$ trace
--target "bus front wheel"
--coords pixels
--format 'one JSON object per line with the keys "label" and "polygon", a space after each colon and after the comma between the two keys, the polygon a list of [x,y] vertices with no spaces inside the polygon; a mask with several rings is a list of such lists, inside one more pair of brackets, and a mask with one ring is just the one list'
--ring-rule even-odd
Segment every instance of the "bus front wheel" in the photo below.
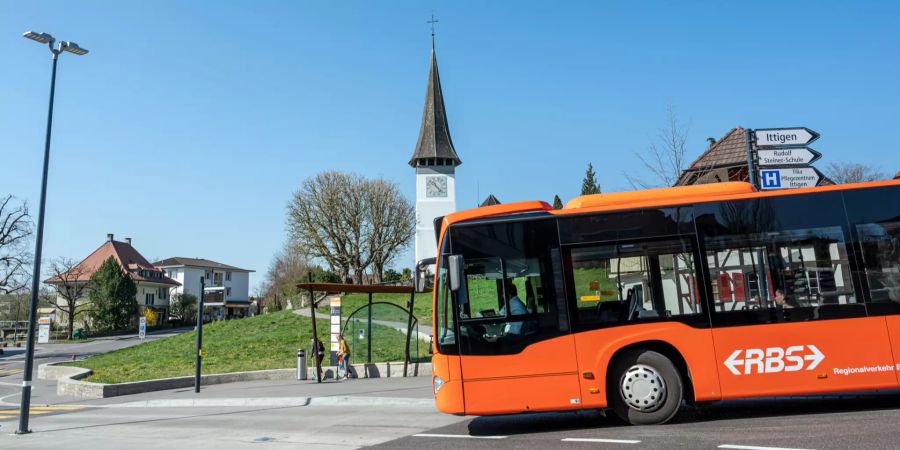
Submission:
{"label": "bus front wheel", "polygon": [[618,417],[633,425],[663,424],[673,418],[680,408],[683,396],[683,384],[678,370],[669,358],[652,350],[639,349],[629,351],[616,359],[611,369],[608,388],[608,397],[612,408]]}

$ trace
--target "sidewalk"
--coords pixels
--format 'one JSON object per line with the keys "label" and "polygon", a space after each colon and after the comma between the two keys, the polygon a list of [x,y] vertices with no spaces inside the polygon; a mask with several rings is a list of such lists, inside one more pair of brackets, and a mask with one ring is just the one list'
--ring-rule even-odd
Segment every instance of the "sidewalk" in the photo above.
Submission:
{"label": "sidewalk", "polygon": [[[354,448],[386,442],[397,438],[462,421],[467,418],[441,414],[434,409],[429,377],[388,379],[357,379],[319,384],[308,381],[263,381],[204,386],[198,395],[189,388],[58,405],[33,412],[30,427],[35,433],[19,436],[10,434],[16,427],[15,419],[0,421],[0,448],[26,448],[43,449],[61,445],[73,450],[88,450],[129,448],[164,449],[178,448],[205,449],[240,448],[329,449]],[[148,435],[162,438],[147,439]]]}
{"label": "sidewalk", "polygon": [[[33,397],[33,405],[64,405],[101,406],[151,400],[222,399],[272,399],[272,405],[278,404],[276,400],[286,398],[357,397],[365,397],[419,399],[427,403],[432,402],[431,377],[409,377],[407,378],[388,378],[354,379],[338,381],[330,380],[324,381],[320,384],[312,380],[273,380],[251,381],[201,386],[201,393],[194,393],[193,388],[183,388],[98,399],[88,399],[56,395],[55,381],[49,381],[36,388]],[[8,405],[17,405],[19,397],[15,396],[4,401]]]}

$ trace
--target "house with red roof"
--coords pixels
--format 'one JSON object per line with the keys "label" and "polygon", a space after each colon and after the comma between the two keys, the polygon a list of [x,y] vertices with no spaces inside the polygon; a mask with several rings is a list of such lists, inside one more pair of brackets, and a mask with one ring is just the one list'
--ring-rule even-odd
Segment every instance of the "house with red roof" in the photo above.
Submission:
{"label": "house with red roof", "polygon": [[[138,306],[135,316],[139,315],[148,306],[158,313],[161,321],[165,321],[168,316],[169,302],[169,292],[171,288],[181,286],[179,282],[168,277],[164,270],[157,268],[145,258],[133,247],[131,238],[126,238],[124,242],[114,240],[114,234],[108,234],[107,239],[102,245],[67,272],[47,279],[45,283],[50,285],[68,283],[72,284],[79,283],[88,284],[92,276],[105,260],[112,256],[126,274],[135,282],[137,290],[136,299]],[[67,321],[67,318],[61,318],[60,321]]]}

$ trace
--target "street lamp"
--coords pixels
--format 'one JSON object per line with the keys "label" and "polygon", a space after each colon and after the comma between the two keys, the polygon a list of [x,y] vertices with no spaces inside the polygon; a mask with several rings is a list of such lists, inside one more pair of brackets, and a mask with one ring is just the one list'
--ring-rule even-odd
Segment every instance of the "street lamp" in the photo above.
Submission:
{"label": "street lamp", "polygon": [[81,56],[87,54],[88,50],[82,48],[73,42],[61,41],[54,47],[56,40],[50,34],[27,31],[23,36],[39,43],[48,45],[52,55],[52,71],[44,156],[42,182],[35,249],[31,297],[29,313],[29,324],[26,347],[26,363],[23,375],[22,393],[19,424],[16,434],[29,434],[28,423],[30,410],[31,390],[34,354],[34,336],[38,298],[44,217],[51,133],[57,63],[59,54],[65,51]]}

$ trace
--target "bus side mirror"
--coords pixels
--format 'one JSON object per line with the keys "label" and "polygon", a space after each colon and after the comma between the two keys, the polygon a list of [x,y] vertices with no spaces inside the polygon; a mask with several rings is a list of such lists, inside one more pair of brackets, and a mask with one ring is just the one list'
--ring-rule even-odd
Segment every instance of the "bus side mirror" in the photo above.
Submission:
{"label": "bus side mirror", "polygon": [[428,282],[427,278],[429,273],[428,267],[436,264],[436,258],[428,258],[421,260],[416,264],[413,282],[414,290],[417,292],[426,292],[428,289]]}
{"label": "bus side mirror", "polygon": [[464,270],[464,261],[462,255],[450,255],[448,258],[448,273],[450,284],[450,289],[454,292],[458,291],[462,283],[462,278]]}

